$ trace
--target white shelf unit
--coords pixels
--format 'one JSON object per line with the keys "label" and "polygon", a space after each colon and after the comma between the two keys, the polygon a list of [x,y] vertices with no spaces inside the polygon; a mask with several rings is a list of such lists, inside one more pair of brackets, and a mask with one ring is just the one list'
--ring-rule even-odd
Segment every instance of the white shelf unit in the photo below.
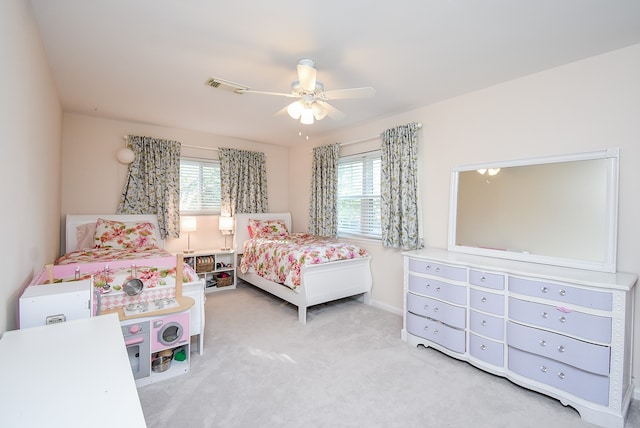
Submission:
{"label": "white shelf unit", "polygon": [[203,279],[205,283],[204,291],[207,293],[236,288],[236,273],[235,254],[233,250],[197,250],[192,253],[186,254],[184,260],[193,267],[199,277]]}

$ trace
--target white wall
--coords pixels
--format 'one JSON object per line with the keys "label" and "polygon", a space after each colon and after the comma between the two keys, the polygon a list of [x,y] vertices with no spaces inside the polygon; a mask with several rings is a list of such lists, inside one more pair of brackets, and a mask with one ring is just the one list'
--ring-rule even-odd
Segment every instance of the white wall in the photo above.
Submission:
{"label": "white wall", "polygon": [[0,270],[3,274],[0,290],[0,334],[7,330],[16,328],[16,311],[18,298],[22,290],[30,281],[34,273],[56,256],[58,247],[58,215],[60,208],[61,111],[56,91],[29,3],[22,0],[5,0],[0,2],[0,91],[0,142],[3,155],[3,164],[0,170],[2,213],[3,236],[0,245]]}
{"label": "white wall", "polygon": [[[61,233],[64,235],[64,219],[67,213],[78,214],[111,214],[116,212],[127,175],[127,166],[119,163],[116,159],[116,152],[125,145],[124,135],[141,135],[179,141],[186,146],[210,148],[226,147],[264,152],[266,156],[269,211],[288,211],[288,168],[289,162],[288,151],[286,147],[254,142],[192,131],[124,121],[92,117],[84,115],[65,113],[63,120],[62,191],[62,201],[60,213]],[[222,248],[225,238],[218,233],[218,216],[197,216],[198,230],[191,233],[191,248],[198,249]],[[218,151],[185,147],[181,150],[184,155],[218,159]],[[170,251],[180,251],[187,248],[187,236],[182,236],[178,239],[168,240],[165,247]],[[64,245],[64,236],[61,236],[61,245]]]}
{"label": "white wall", "polygon": [[[415,121],[424,123],[418,155],[421,163],[420,192],[424,238],[427,246],[447,248],[449,186],[450,171],[455,166],[487,162],[593,151],[611,147],[620,147],[620,185],[618,251],[618,270],[640,273],[640,191],[640,79],[640,44],[626,48],[535,74],[451,99],[403,114],[371,122],[313,143],[317,145],[366,139],[378,135],[387,128]],[[377,305],[394,307],[399,311],[402,307],[402,257],[398,250],[383,250],[375,245],[367,245],[374,255],[373,269],[374,285],[372,299]],[[310,180],[310,148],[301,146],[291,150],[292,165],[290,169],[292,177],[290,206],[296,220],[295,227],[305,231],[308,212],[308,188]],[[640,317],[636,317],[635,353],[640,356]],[[634,377],[640,377],[640,358],[635,358]],[[636,300],[636,310],[640,308],[640,296]]]}

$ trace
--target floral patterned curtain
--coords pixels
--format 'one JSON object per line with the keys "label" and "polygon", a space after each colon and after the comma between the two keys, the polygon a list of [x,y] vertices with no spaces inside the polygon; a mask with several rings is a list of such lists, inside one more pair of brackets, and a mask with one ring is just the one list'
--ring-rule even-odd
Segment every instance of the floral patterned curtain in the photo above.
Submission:
{"label": "floral patterned curtain", "polygon": [[179,142],[140,136],[129,136],[128,145],[135,154],[135,159],[128,167],[128,177],[122,194],[117,213],[122,214],[156,214],[158,218],[159,231],[162,238],[179,238],[179,232],[180,184],[179,186],[180,155],[181,144]]}
{"label": "floral patterned curtain", "polygon": [[221,216],[233,216],[237,213],[261,213],[268,212],[267,183],[265,153],[255,152],[225,148],[220,148],[221,198]]}
{"label": "floral patterned curtain", "polygon": [[411,250],[419,248],[420,244],[418,229],[417,174],[417,131],[419,126],[416,122],[386,130],[381,135],[382,140],[381,189],[381,221],[383,246]]}
{"label": "floral patterned curtain", "polygon": [[308,233],[315,235],[330,237],[335,237],[337,234],[337,201],[339,144],[326,145],[328,146],[314,147],[313,152],[311,194],[309,212]]}

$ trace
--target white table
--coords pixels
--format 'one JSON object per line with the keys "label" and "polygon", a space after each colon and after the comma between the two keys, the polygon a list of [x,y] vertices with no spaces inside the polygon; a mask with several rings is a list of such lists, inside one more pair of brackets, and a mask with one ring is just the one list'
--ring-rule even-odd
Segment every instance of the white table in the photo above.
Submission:
{"label": "white table", "polygon": [[50,325],[5,332],[0,341],[0,427],[118,427],[146,427],[145,421],[131,369],[117,315],[113,314]]}

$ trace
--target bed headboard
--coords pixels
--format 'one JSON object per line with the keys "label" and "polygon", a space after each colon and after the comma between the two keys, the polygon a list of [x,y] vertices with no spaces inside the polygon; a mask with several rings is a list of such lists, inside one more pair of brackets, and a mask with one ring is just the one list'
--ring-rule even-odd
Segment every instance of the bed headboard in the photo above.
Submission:
{"label": "bed headboard", "polygon": [[96,223],[98,218],[99,218],[124,222],[150,222],[155,226],[157,246],[163,248],[164,248],[164,240],[160,239],[157,217],[155,214],[148,215],[146,214],[139,215],[121,214],[87,215],[67,214],[65,228],[65,253],[77,250],[77,245],[76,228],[81,225],[89,223]]}
{"label": "bed headboard", "polygon": [[240,214],[236,213],[235,216],[234,243],[233,247],[237,255],[238,254],[242,254],[244,242],[250,238],[247,227],[250,219],[273,220],[283,220],[286,225],[289,232],[291,233],[291,213],[242,213]]}

